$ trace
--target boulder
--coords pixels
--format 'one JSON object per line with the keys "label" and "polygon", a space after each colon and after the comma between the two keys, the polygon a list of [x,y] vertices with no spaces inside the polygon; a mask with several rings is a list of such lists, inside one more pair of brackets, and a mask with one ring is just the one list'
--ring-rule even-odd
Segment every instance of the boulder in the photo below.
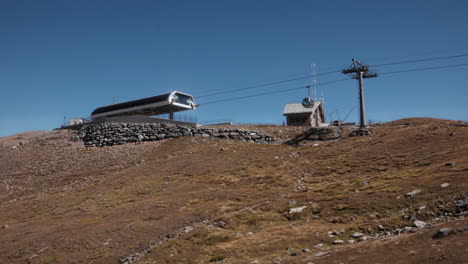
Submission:
{"label": "boulder", "polygon": [[414,227],[419,228],[423,228],[427,226],[427,223],[423,221],[417,220],[415,221],[414,222]]}
{"label": "boulder", "polygon": [[442,228],[433,232],[432,238],[435,239],[437,239],[445,237],[456,233],[450,228],[446,227],[445,227],[443,228]]}

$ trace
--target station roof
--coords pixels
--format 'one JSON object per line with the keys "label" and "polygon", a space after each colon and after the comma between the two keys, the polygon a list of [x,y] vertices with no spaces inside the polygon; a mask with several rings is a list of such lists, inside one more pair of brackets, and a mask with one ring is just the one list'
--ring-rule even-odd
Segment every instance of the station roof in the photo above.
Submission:
{"label": "station roof", "polygon": [[313,113],[321,103],[320,101],[316,101],[315,103],[314,101],[314,107],[310,108],[307,108],[302,105],[302,103],[292,103],[286,104],[283,113],[283,115],[297,114],[308,113]]}
{"label": "station roof", "polygon": [[168,94],[165,94],[149,97],[121,103],[96,108],[91,114],[92,115],[103,113],[116,110],[139,106],[152,103],[166,100],[170,94],[171,93],[166,93]]}

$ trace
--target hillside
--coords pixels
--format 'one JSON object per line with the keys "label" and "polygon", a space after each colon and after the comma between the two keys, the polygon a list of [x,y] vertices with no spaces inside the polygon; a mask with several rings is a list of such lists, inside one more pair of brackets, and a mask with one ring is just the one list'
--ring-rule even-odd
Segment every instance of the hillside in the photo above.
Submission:
{"label": "hillside", "polygon": [[[66,130],[32,133],[0,139],[0,263],[279,263],[468,263],[468,222],[464,209],[468,209],[468,123],[423,118],[400,120],[371,127],[372,135],[363,137],[343,137],[337,140],[311,142],[294,146],[282,144],[260,144],[218,139],[189,137],[109,147],[84,147],[83,142],[70,141],[75,132]],[[299,133],[302,129],[277,126],[249,126],[248,129],[255,130],[286,140]],[[454,233],[442,238],[432,239],[433,232],[444,227],[450,227]],[[426,227],[412,228],[416,220],[423,221]],[[456,200],[462,200],[467,204],[456,206]]]}

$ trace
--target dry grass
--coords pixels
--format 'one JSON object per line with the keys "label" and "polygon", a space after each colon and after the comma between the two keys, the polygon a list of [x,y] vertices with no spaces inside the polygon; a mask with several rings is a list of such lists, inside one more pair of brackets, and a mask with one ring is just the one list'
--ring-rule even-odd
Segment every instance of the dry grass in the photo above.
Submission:
{"label": "dry grass", "polygon": [[[451,121],[427,119],[409,119],[374,127],[375,133],[368,137],[348,138],[321,143],[317,146],[261,145],[211,139],[184,138],[167,141],[98,149],[69,146],[68,134],[35,140],[14,150],[4,147],[0,149],[2,166],[0,189],[9,191],[1,193],[0,226],[7,224],[8,228],[0,229],[0,263],[39,263],[51,255],[57,263],[116,263],[120,257],[139,252],[146,246],[168,236],[171,240],[155,248],[142,259],[139,263],[249,263],[256,260],[260,263],[271,263],[279,258],[284,263],[355,263],[386,263],[398,251],[415,250],[420,258],[411,256],[413,263],[434,263],[429,232],[401,237],[402,246],[389,246],[384,242],[372,241],[344,246],[334,246],[330,243],[337,238],[347,240],[353,232],[377,234],[379,224],[389,229],[411,225],[413,221],[402,218],[409,215],[428,222],[443,211],[452,212],[454,197],[466,197],[468,162],[468,128]],[[456,261],[468,256],[465,250],[450,248],[443,241],[435,245]],[[279,126],[251,126],[252,130],[265,130],[284,135],[298,131]],[[466,246],[466,234],[460,233],[446,241]],[[209,219],[207,224],[196,225],[185,233],[176,230]],[[421,193],[413,198],[405,198],[405,193],[421,188]],[[306,205],[302,213],[290,214],[289,209]],[[313,257],[314,253],[328,251],[333,257]],[[330,238],[328,231],[344,231]],[[444,182],[451,183],[447,189],[439,186]],[[313,247],[320,243],[325,245],[321,250]],[[14,170],[20,163],[26,169]],[[423,205],[427,208],[420,212],[415,210]],[[455,162],[455,166],[446,166],[446,162]],[[301,253],[301,248],[312,251]]]}

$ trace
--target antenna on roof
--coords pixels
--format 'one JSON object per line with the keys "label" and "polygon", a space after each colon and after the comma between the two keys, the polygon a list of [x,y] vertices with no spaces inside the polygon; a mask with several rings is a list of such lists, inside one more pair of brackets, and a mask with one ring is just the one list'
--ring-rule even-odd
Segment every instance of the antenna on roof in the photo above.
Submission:
{"label": "antenna on roof", "polygon": [[[312,70],[312,82],[313,96],[313,100],[316,101],[317,99],[317,92],[316,88],[317,84],[316,73],[316,65],[314,62],[311,66]],[[309,96],[310,98],[310,93]]]}
{"label": "antenna on roof", "polygon": [[[303,107],[307,108],[311,108],[314,107],[314,103],[317,99],[316,84],[317,86],[316,75],[316,64],[311,64],[312,72],[312,83],[311,85],[307,85],[306,87],[308,90],[308,95],[302,101],[302,103]],[[313,96],[311,99],[311,87],[313,90]]]}

